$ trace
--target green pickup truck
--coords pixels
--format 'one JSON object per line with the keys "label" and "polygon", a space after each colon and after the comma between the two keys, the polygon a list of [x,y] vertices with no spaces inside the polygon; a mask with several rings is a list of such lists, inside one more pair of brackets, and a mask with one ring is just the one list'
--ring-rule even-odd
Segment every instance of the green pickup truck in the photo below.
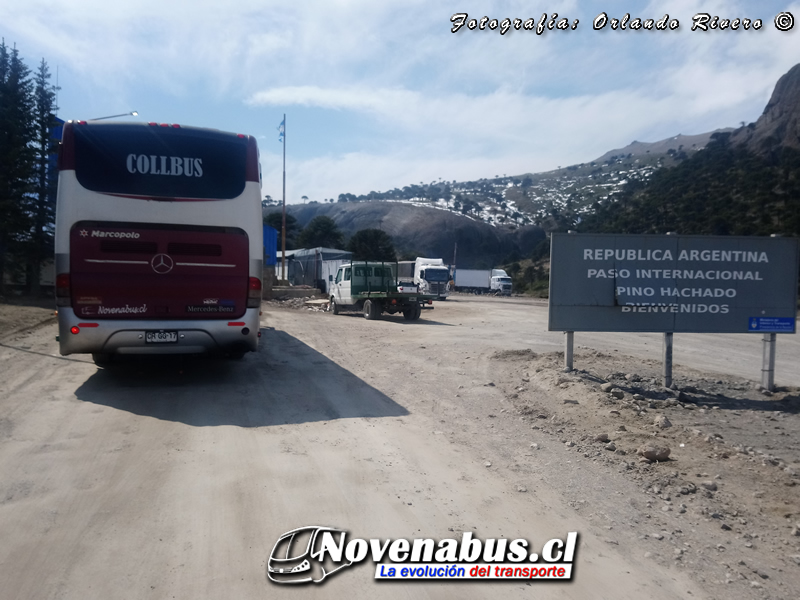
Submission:
{"label": "green pickup truck", "polygon": [[411,281],[405,282],[398,279],[397,263],[371,261],[355,262],[340,265],[335,277],[330,286],[330,311],[336,315],[342,310],[361,310],[367,319],[375,320],[383,313],[393,314],[401,312],[406,320],[419,320],[423,304],[431,305],[435,295],[421,295],[416,285]]}

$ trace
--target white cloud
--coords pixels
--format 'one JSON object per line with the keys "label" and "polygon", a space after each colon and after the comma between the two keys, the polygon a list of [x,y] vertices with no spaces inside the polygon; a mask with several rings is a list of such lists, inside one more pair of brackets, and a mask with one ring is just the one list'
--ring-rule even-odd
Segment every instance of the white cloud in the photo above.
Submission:
{"label": "white cloud", "polygon": [[[9,44],[16,41],[31,65],[41,56],[61,68],[62,105],[67,115],[86,115],[88,103],[140,110],[146,102],[154,113],[202,115],[211,126],[274,137],[275,116],[293,107],[331,124],[345,137],[343,154],[324,144],[322,135],[290,158],[290,180],[305,186],[298,194],[322,199],[342,192],[365,193],[437,178],[468,179],[541,170],[587,161],[634,140],[653,141],[680,133],[697,133],[757,119],[777,81],[800,57],[799,32],[778,33],[771,22],[775,14],[788,9],[800,19],[800,3],[693,0],[642,3],[557,1],[541,7],[524,0],[481,3],[353,0],[311,0],[290,5],[280,0],[240,0],[232,4],[208,0],[142,0],[134,4],[109,3],[104,0],[28,0],[22,5],[0,0],[0,32]],[[576,31],[514,32],[466,31],[451,35],[449,17],[456,12],[498,17],[539,17],[544,10],[581,21]],[[667,12],[682,23],[678,32],[592,31],[591,20],[602,11],[620,19],[626,11],[643,18],[658,18]],[[729,17],[764,18],[763,31],[690,32],[692,14],[702,11]],[[262,154],[267,182],[275,166],[280,157]],[[350,134],[348,124],[358,121],[357,132]]]}
{"label": "white cloud", "polygon": [[[544,170],[592,160],[609,149],[629,143],[640,132],[642,116],[661,113],[676,119],[680,106],[670,107],[665,101],[635,93],[617,93],[555,100],[501,91],[478,98],[457,95],[425,99],[417,94],[409,104],[403,122],[413,116],[417,124],[404,129],[403,142],[390,144],[385,154],[351,153],[339,156],[324,156],[299,162],[291,161],[287,180],[302,181],[303,191],[291,185],[297,197],[304,194],[313,199],[334,197],[343,192],[362,194],[373,190],[380,191],[438,178],[466,180]],[[280,182],[280,156],[263,156],[265,182]],[[381,115],[391,115],[391,110],[380,109]],[[290,191],[289,200],[296,199]]]}
{"label": "white cloud", "polygon": [[252,106],[304,106],[338,110],[342,109],[368,112],[388,117],[399,112],[400,108],[410,103],[414,104],[418,102],[419,94],[401,89],[382,89],[376,90],[365,87],[359,88],[323,88],[316,86],[292,86],[265,90],[254,94],[245,102]]}

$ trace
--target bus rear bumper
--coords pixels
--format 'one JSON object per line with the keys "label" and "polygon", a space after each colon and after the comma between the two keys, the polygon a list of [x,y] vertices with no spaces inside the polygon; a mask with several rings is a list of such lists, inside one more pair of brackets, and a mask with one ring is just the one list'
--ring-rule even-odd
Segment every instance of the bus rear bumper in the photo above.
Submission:
{"label": "bus rear bumper", "polygon": [[[78,318],[70,307],[63,307],[58,310],[60,351],[62,355],[85,353],[120,354],[181,354],[238,353],[258,350],[259,308],[247,309],[244,315],[233,320],[177,320],[173,321],[123,320],[99,320],[88,322],[86,318]],[[177,339],[173,341],[159,342],[147,342],[147,332],[174,332]],[[77,327],[78,333],[72,333],[72,327]]]}

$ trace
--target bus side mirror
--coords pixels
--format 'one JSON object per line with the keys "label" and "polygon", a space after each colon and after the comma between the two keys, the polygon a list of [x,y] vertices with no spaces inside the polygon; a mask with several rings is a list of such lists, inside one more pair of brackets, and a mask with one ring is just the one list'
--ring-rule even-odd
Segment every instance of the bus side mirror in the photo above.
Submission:
{"label": "bus side mirror", "polygon": [[329,274],[328,280],[329,282],[333,281],[333,275],[331,274]]}

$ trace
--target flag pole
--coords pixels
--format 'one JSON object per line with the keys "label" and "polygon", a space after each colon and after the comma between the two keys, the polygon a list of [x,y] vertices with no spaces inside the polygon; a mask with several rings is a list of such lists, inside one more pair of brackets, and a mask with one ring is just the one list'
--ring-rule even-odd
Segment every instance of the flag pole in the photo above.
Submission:
{"label": "flag pole", "polygon": [[284,112],[282,125],[283,127],[282,135],[283,149],[283,203],[282,226],[282,232],[281,236],[282,242],[282,255],[281,270],[284,280],[288,280],[288,275],[286,272],[285,262],[286,242],[286,168],[286,116]]}

